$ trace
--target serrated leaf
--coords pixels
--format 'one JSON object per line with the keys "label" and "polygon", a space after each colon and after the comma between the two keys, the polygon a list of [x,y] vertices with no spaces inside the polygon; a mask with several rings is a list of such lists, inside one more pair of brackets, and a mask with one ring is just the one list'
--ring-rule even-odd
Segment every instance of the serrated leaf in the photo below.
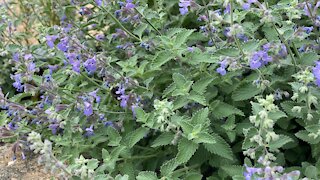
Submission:
{"label": "serrated leaf", "polygon": [[157,69],[175,57],[174,56],[170,51],[162,51],[160,52],[159,52],[154,60],[154,61],[151,66],[152,66],[152,69]]}
{"label": "serrated leaf", "polygon": [[163,133],[155,139],[151,146],[151,147],[155,147],[168,145],[171,144],[171,143],[174,138],[174,134],[170,132],[165,132]]}
{"label": "serrated leaf", "polygon": [[171,174],[177,167],[179,165],[176,160],[177,159],[172,159],[166,162],[161,166],[160,171],[162,176],[167,176]]}
{"label": "serrated leaf", "polygon": [[146,122],[148,118],[146,114],[142,108],[140,107],[136,107],[135,110],[137,120],[135,121],[139,122],[146,123]]}
{"label": "serrated leaf", "polygon": [[213,138],[215,137],[209,134],[210,133],[203,132],[199,132],[201,133],[197,133],[196,136],[195,141],[198,143],[213,144],[217,143],[216,142],[215,138]]}
{"label": "serrated leaf", "polygon": [[232,176],[243,175],[244,169],[244,167],[243,166],[233,165],[228,165],[220,167],[230,176]]}
{"label": "serrated leaf", "polygon": [[140,39],[141,38],[143,33],[146,29],[148,25],[143,23],[142,23],[135,28],[134,29],[133,34],[137,35]]}
{"label": "serrated leaf", "polygon": [[198,93],[199,94],[204,94],[208,86],[213,80],[213,78],[209,77],[208,78],[204,78],[197,81],[193,84],[192,89]]}
{"label": "serrated leaf", "polygon": [[211,111],[213,112],[213,116],[214,116],[219,119],[224,118],[222,117],[227,117],[231,115],[236,114],[242,116],[244,116],[243,112],[235,107],[229,104],[222,102],[218,100],[215,100],[210,106]]}
{"label": "serrated leaf", "polygon": [[218,135],[213,133],[212,135],[216,142],[213,144],[204,144],[204,147],[210,152],[220,156],[228,159],[233,160],[233,154],[232,150],[230,146],[223,138]]}
{"label": "serrated leaf", "polygon": [[202,124],[206,122],[207,120],[208,122],[209,110],[208,108],[204,108],[197,111],[197,112],[193,114],[191,121],[191,123],[195,125],[200,124]]}
{"label": "serrated leaf", "polygon": [[175,40],[174,46],[175,48],[179,48],[182,44],[186,43],[186,42],[188,38],[193,32],[195,30],[185,29],[177,33]]}
{"label": "serrated leaf", "polygon": [[149,129],[141,127],[131,132],[124,137],[126,138],[123,138],[122,144],[126,145],[130,148],[132,147],[138,142],[147,134],[148,130]]}
{"label": "serrated leaf", "polygon": [[249,99],[260,93],[261,91],[260,89],[250,83],[246,83],[241,85],[233,92],[232,97],[232,99],[235,101],[241,101]]}
{"label": "serrated leaf", "polygon": [[107,133],[109,141],[108,145],[111,146],[118,146],[122,138],[118,131],[114,128],[109,126],[107,129]]}
{"label": "serrated leaf", "polygon": [[191,94],[187,96],[189,100],[191,100],[204,106],[208,105],[207,104],[205,96],[195,93],[193,91],[190,93]]}
{"label": "serrated leaf", "polygon": [[258,41],[256,40],[251,40],[246,42],[242,45],[242,47],[243,51],[248,52],[252,52],[256,51],[256,50],[260,45]]}
{"label": "serrated leaf", "polygon": [[311,52],[306,52],[308,53],[303,53],[301,56],[301,61],[299,61],[300,64],[308,66],[314,66],[316,61],[319,60],[319,55],[317,53]]}
{"label": "serrated leaf", "polygon": [[320,136],[319,136],[316,138],[315,138],[308,136],[309,132],[305,130],[302,130],[298,132],[294,135],[297,137],[302,140],[311,144],[316,144],[320,142]]}
{"label": "serrated leaf", "polygon": [[140,172],[136,178],[138,180],[158,180],[156,173],[151,171],[143,171],[141,172]]}
{"label": "serrated leaf", "polygon": [[234,48],[222,48],[215,52],[215,55],[220,55],[232,57],[236,57],[239,56],[240,52],[238,49]]}
{"label": "serrated leaf", "polygon": [[289,137],[284,135],[280,135],[278,140],[270,142],[269,147],[272,151],[273,150],[283,147],[286,144],[290,142],[293,142],[293,139]]}
{"label": "serrated leaf", "polygon": [[179,141],[178,146],[178,153],[176,159],[177,163],[182,164],[182,163],[186,163],[194,154],[198,148],[199,145],[195,143],[192,141],[190,141],[185,138],[181,138]]}

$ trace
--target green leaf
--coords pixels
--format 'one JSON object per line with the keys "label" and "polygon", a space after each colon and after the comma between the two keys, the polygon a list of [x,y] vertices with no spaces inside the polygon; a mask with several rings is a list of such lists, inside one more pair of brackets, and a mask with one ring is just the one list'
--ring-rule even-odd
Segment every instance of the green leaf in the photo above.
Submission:
{"label": "green leaf", "polygon": [[228,165],[220,167],[230,176],[234,176],[241,175],[243,176],[244,168],[243,166],[235,165]]}
{"label": "green leaf", "polygon": [[182,164],[182,163],[186,163],[194,154],[198,148],[199,145],[193,142],[186,139],[186,138],[182,138],[179,140],[178,147],[178,153],[176,159],[177,163]]}
{"label": "green leaf", "polygon": [[253,97],[261,92],[261,90],[252,84],[250,83],[246,83],[241,85],[233,92],[232,97],[232,99],[235,101],[241,101],[249,99]]}
{"label": "green leaf", "polygon": [[286,144],[290,142],[293,142],[293,139],[289,137],[284,135],[280,135],[278,140],[270,142],[269,147],[271,150],[275,150],[280,148],[284,146]]}
{"label": "green leaf", "polygon": [[230,146],[223,138],[218,135],[213,133],[212,135],[216,142],[213,144],[204,144],[204,147],[210,152],[220,156],[228,159],[233,160],[233,154],[232,150]]}
{"label": "green leaf", "polygon": [[201,109],[195,113],[193,115],[191,121],[192,124],[196,125],[200,124],[204,124],[204,123],[209,121],[208,117],[209,115],[209,110],[208,108],[204,108],[202,109]]}
{"label": "green leaf", "polygon": [[199,80],[193,84],[192,89],[198,93],[199,94],[204,94],[208,86],[213,80],[213,78],[209,77],[205,78]]}
{"label": "green leaf", "polygon": [[168,145],[171,144],[171,143],[174,138],[174,134],[170,132],[165,132],[163,133],[155,139],[151,146],[151,147],[155,147]]}
{"label": "green leaf", "polygon": [[318,175],[318,171],[317,167],[311,165],[305,168],[305,170],[304,175],[305,173],[306,177],[313,179],[317,179]]}
{"label": "green leaf", "polygon": [[97,168],[99,163],[100,162],[96,159],[92,159],[88,160],[87,164],[87,168],[91,170],[93,170]]}
{"label": "green leaf", "polygon": [[180,46],[185,43],[186,43],[186,42],[188,38],[194,31],[195,30],[185,29],[181,31],[176,35],[174,46],[176,48],[182,47]]}
{"label": "green leaf", "polygon": [[197,133],[196,136],[195,141],[198,143],[215,144],[216,142],[215,137],[209,134],[210,133],[203,132],[199,132],[201,133]]}
{"label": "green leaf", "polygon": [[239,56],[240,52],[237,48],[222,48],[215,52],[215,55],[220,55],[224,56],[235,57]]}
{"label": "green leaf", "polygon": [[246,42],[242,45],[242,47],[243,51],[248,52],[252,52],[256,51],[256,50],[260,45],[258,41],[256,40],[251,40]]}
{"label": "green leaf", "polygon": [[213,116],[214,116],[219,119],[224,118],[222,117],[227,117],[231,115],[236,114],[242,116],[244,116],[243,112],[235,107],[229,104],[227,104],[218,100],[215,100],[210,106],[211,111],[213,112]]}
{"label": "green leaf", "polygon": [[146,123],[148,118],[146,114],[142,108],[141,107],[137,107],[133,110],[135,110],[137,120],[135,121],[139,122]]}
{"label": "green leaf", "polygon": [[140,172],[136,178],[138,180],[158,180],[157,176],[155,172],[147,171],[144,171]]}
{"label": "green leaf", "polygon": [[133,34],[137,35],[140,39],[141,38],[143,33],[146,29],[148,25],[143,23],[142,23],[135,28],[134,29]]}
{"label": "green leaf", "polygon": [[316,61],[319,60],[319,55],[317,53],[311,52],[306,52],[308,53],[303,53],[301,56],[301,61],[298,61],[300,64],[308,66],[314,66]]}
{"label": "green leaf", "polygon": [[311,144],[316,144],[320,142],[320,136],[319,136],[316,138],[315,138],[308,136],[309,134],[309,132],[305,130],[302,130],[298,132],[294,135],[297,137],[302,140]]}
{"label": "green leaf", "polygon": [[118,146],[122,138],[118,131],[114,128],[112,127],[108,127],[107,129],[107,133],[109,141],[108,145],[111,146]]}
{"label": "green leaf", "polygon": [[130,148],[132,147],[138,142],[146,135],[149,130],[146,128],[141,127],[127,134],[123,139],[122,144],[126,145]]}
{"label": "green leaf", "polygon": [[160,171],[162,176],[167,176],[171,174],[177,167],[179,165],[176,160],[177,159],[172,159],[166,162],[161,166]]}
{"label": "green leaf", "polygon": [[168,62],[169,61],[174,58],[174,55],[169,51],[162,51],[157,54],[155,59],[154,60],[154,61],[151,66],[153,67],[150,67],[154,70],[159,68],[160,67],[164,64]]}
{"label": "green leaf", "polygon": [[188,99],[196,102],[204,106],[208,105],[207,104],[205,96],[198,94],[193,91],[189,94],[191,95],[187,95]]}

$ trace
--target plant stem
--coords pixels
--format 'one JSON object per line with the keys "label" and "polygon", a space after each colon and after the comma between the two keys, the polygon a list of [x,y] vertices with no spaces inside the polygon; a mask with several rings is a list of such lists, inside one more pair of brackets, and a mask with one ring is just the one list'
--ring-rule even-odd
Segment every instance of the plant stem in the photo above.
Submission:
{"label": "plant stem", "polygon": [[162,35],[160,31],[156,28],[155,27],[141,12],[136,8],[134,8],[136,12],[138,12],[149,25],[161,36]]}
{"label": "plant stem", "polygon": [[[137,41],[139,41],[139,42],[142,40],[133,34],[122,25],[121,23],[115,16],[102,6],[101,7],[97,6],[95,7],[99,8],[101,11],[101,9],[107,13],[116,23],[117,24],[119,25],[122,30],[123,30],[129,35]],[[96,3],[92,0],[90,1],[94,4]]]}
{"label": "plant stem", "polygon": [[[234,22],[233,15],[233,0],[230,0],[230,18],[231,22],[230,25],[231,23],[231,28],[233,28],[233,20]],[[243,57],[245,56],[244,52],[236,36],[234,35],[232,35],[238,48],[240,51]]]}

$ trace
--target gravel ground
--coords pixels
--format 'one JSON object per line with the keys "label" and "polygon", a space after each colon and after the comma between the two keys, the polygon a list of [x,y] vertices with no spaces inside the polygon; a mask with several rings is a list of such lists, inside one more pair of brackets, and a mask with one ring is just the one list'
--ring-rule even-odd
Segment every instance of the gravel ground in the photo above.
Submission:
{"label": "gravel ground", "polygon": [[49,174],[44,172],[42,167],[38,165],[36,156],[28,156],[26,160],[22,160],[21,157],[18,156],[16,160],[14,162],[12,159],[13,156],[12,147],[13,144],[9,144],[3,143],[0,142],[0,180],[48,180],[55,179]]}

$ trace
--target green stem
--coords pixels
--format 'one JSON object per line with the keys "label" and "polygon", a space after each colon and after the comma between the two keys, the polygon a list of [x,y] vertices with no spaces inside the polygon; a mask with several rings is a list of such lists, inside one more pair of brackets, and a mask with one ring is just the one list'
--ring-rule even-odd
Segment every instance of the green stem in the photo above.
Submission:
{"label": "green stem", "polygon": [[136,8],[134,8],[136,12],[138,12],[149,25],[160,35],[162,35],[160,31],[156,28],[155,27],[141,12]]}
{"label": "green stem", "polygon": [[296,72],[297,70],[297,63],[292,51],[291,50],[289,45],[284,38],[280,33],[277,28],[275,24],[273,22],[272,24],[279,37],[282,42],[283,43],[285,44],[287,51],[288,51],[291,58],[294,64],[295,70]]}
{"label": "green stem", "polygon": [[[230,0],[230,17],[231,21],[230,25],[231,23],[231,28],[233,28],[233,20],[234,22],[233,15],[233,0]],[[245,56],[244,52],[238,40],[234,34],[233,37],[237,46],[241,53],[243,57]]]}
{"label": "green stem", "polygon": [[108,89],[102,86],[95,81],[93,80],[84,73],[82,72],[80,72],[80,74],[92,83],[101,88],[105,90],[109,90]]}
{"label": "green stem", "polygon": [[[133,34],[122,25],[121,23],[115,16],[102,6],[101,7],[97,6],[95,6],[101,10],[105,11],[116,23],[117,24],[119,25],[122,30],[123,30],[129,35],[137,41],[141,41],[142,40]],[[90,1],[94,4],[96,3],[92,0]]]}

